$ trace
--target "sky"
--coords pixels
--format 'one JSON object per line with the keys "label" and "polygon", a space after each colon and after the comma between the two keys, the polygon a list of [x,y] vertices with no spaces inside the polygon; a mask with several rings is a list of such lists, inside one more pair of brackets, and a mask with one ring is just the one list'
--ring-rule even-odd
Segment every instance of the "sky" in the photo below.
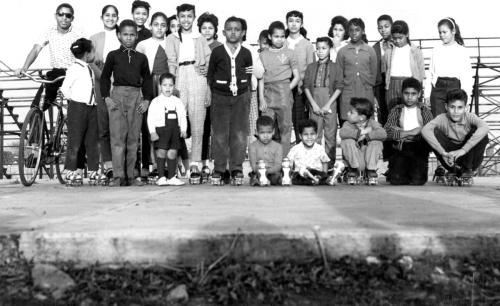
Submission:
{"label": "sky", "polygon": [[[437,23],[440,19],[450,16],[456,19],[464,37],[475,37],[500,36],[500,27],[498,20],[500,0],[479,0],[464,2],[448,0],[418,0],[414,1],[388,0],[381,2],[370,0],[327,1],[319,0],[305,4],[303,0],[263,0],[243,1],[215,0],[209,1],[189,0],[196,8],[197,15],[208,11],[218,16],[220,24],[232,14],[246,19],[249,27],[247,35],[249,42],[256,42],[258,33],[273,21],[278,20],[285,21],[286,11],[297,10],[304,12],[304,26],[308,31],[308,36],[313,40],[320,36],[325,36],[328,31],[331,18],[339,14],[348,18],[361,17],[366,25],[366,32],[369,40],[379,39],[376,22],[377,17],[382,14],[389,14],[395,19],[405,20],[410,26],[410,38],[438,38]],[[48,27],[55,23],[54,12],[61,0],[18,0],[14,1],[2,1],[1,8],[4,13],[0,20],[3,42],[10,42],[0,47],[0,59],[13,68],[20,67],[34,44]],[[74,25],[81,28],[89,36],[102,30],[102,23],[100,19],[102,7],[107,4],[115,4],[120,12],[120,21],[131,17],[130,11],[132,0],[98,0],[80,1],[65,0],[75,7]],[[161,0],[150,0],[151,12],[162,11],[168,15],[175,14],[175,7],[183,2],[177,2]],[[32,67],[49,67],[48,48],[46,47]]]}

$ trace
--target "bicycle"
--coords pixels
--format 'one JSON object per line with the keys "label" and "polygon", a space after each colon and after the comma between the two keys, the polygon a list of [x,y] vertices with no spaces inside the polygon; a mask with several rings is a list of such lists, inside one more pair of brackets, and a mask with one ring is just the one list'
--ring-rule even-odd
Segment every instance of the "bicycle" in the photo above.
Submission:
{"label": "bicycle", "polygon": [[[44,91],[47,84],[51,84],[64,79],[64,75],[52,80],[46,80],[39,70],[40,79],[35,78],[30,74],[23,72],[23,75],[35,82],[41,84],[34,99],[31,107],[23,123],[20,136],[19,151],[19,159],[18,163],[20,179],[24,186],[30,186],[35,182],[37,175],[41,175],[44,170],[50,178],[54,178],[53,166],[55,168],[57,178],[61,184],[66,184],[66,180],[63,174],[67,143],[67,121],[63,111],[64,106],[63,104],[64,100],[61,93],[59,92],[54,102],[42,101],[41,96]],[[52,120],[47,121],[45,114],[46,109],[52,110],[51,106],[57,107],[57,118],[54,126]]]}

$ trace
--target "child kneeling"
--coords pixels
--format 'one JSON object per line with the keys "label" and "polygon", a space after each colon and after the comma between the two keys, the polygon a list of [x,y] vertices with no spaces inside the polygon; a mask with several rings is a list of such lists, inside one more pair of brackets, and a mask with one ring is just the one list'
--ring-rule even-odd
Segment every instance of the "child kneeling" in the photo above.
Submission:
{"label": "child kneeling", "polygon": [[389,174],[386,179],[393,185],[423,185],[427,182],[428,176],[428,167],[429,147],[422,137],[421,133],[422,127],[431,121],[433,117],[430,109],[418,101],[422,91],[422,86],[419,80],[412,78],[407,78],[402,83],[402,92],[403,104],[396,105],[390,112],[385,127],[387,134],[387,140],[393,148],[393,153],[389,160]]}
{"label": "child kneeling", "polygon": [[[152,100],[149,110],[149,114],[147,118],[147,123],[156,152],[157,161],[158,179],[156,184],[160,186],[171,185],[178,186],[186,184],[176,177],[177,159],[177,152],[180,147],[180,137],[185,138],[187,129],[186,111],[184,105],[180,99],[172,95],[175,87],[175,77],[169,73],[165,73],[160,76],[159,83],[160,83],[161,95]],[[165,159],[167,162],[167,176],[165,176]]]}
{"label": "child kneeling", "polygon": [[350,102],[351,108],[347,114],[347,120],[343,125],[339,132],[341,140],[341,146],[344,158],[349,168],[348,177],[359,177],[359,171],[366,171],[366,177],[374,179],[378,177],[376,172],[379,159],[382,153],[383,143],[387,136],[386,132],[380,124],[372,118],[374,111],[373,103],[365,98],[352,98]]}
{"label": "child kneeling", "polygon": [[464,90],[458,89],[452,89],[447,93],[445,106],[446,112],[437,116],[422,129],[422,135],[432,148],[438,159],[441,163],[448,171],[447,176],[454,176],[470,178],[479,167],[483,160],[485,148],[488,143],[488,136],[489,128],[487,124],[476,115],[466,111],[467,99],[467,94]]}
{"label": "child kneeling", "polygon": [[267,116],[260,116],[256,122],[257,130],[257,141],[252,142],[249,146],[249,158],[252,171],[249,175],[250,177],[250,184],[254,186],[260,185],[259,170],[259,161],[264,161],[266,169],[266,176],[271,185],[281,185],[282,181],[282,175],[281,171],[283,154],[282,145],[272,140],[274,133],[274,120]]}
{"label": "child kneeling", "polygon": [[331,160],[326,153],[324,147],[316,142],[318,126],[315,120],[309,119],[299,122],[299,135],[301,142],[293,147],[290,151],[287,156],[293,164],[292,184],[297,185],[325,185],[329,183],[328,164]]}

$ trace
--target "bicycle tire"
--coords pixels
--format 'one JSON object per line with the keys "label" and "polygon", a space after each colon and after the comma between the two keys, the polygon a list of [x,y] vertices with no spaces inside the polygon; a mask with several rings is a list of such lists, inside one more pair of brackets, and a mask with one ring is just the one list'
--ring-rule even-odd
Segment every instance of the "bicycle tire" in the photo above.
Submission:
{"label": "bicycle tire", "polygon": [[63,115],[62,119],[62,123],[58,125],[57,131],[56,132],[54,152],[55,157],[54,161],[54,165],[56,169],[56,174],[58,179],[61,184],[66,185],[66,180],[63,174],[65,167],[66,156],[67,148],[67,138],[68,134],[67,121]]}
{"label": "bicycle tire", "polygon": [[22,127],[20,138],[18,160],[18,164],[20,179],[24,186],[31,186],[34,182],[40,168],[44,138],[43,127],[43,114],[39,108],[32,108],[28,113]]}

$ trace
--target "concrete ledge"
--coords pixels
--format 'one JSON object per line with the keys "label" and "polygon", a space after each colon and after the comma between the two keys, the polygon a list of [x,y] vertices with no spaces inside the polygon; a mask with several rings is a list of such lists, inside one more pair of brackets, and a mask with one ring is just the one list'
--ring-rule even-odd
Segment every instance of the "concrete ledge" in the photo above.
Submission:
{"label": "concrete ledge", "polygon": [[[26,258],[38,262],[75,262],[83,264],[104,263],[124,263],[145,264],[158,263],[188,266],[193,266],[202,261],[211,262],[230,250],[233,241],[238,234],[240,236],[231,257],[247,261],[271,261],[284,259],[302,261],[320,256],[318,244],[313,234],[272,234],[244,233],[204,235],[196,235],[173,233],[129,233],[125,232],[115,233],[37,233],[28,232],[20,234],[19,249]],[[372,255],[383,255],[391,257],[403,254],[418,257],[426,255],[454,255],[461,256],[475,254],[479,256],[488,256],[500,253],[500,234],[471,235],[464,233],[459,233],[438,235],[413,232],[381,233],[347,233],[333,233],[325,232],[320,235],[328,257],[337,258],[346,255],[357,257]]]}

